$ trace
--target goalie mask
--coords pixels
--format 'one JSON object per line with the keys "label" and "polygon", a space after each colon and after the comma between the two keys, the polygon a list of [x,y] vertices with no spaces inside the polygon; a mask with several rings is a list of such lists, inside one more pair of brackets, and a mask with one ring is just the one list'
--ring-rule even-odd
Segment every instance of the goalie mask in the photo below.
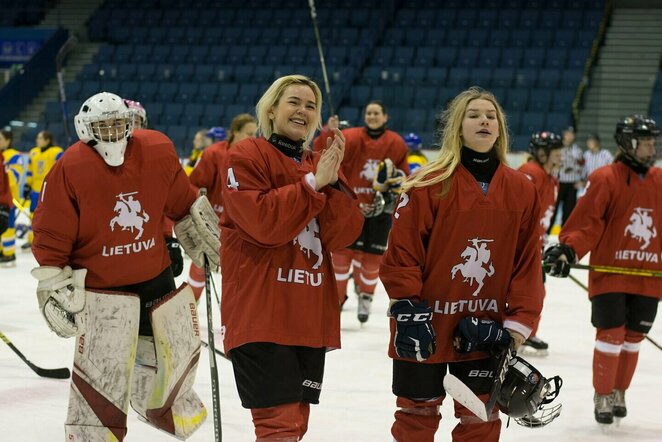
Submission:
{"label": "goalie mask", "polygon": [[563,380],[558,376],[548,379],[544,378],[538,370],[519,356],[515,356],[510,362],[497,401],[500,411],[512,418],[520,425],[528,427],[541,427],[547,425],[560,415],[562,404],[546,408],[542,407],[550,403],[558,396]]}
{"label": "goalie mask", "polygon": [[660,130],[655,121],[648,117],[640,115],[632,115],[624,118],[617,123],[616,130],[614,136],[616,142],[620,150],[627,156],[633,159],[644,166],[651,166],[655,163],[656,155],[654,151],[652,156],[644,157],[638,156],[635,154],[640,144],[641,139],[649,138],[656,139],[660,134]]}
{"label": "goalie mask", "polygon": [[123,163],[127,144],[133,130],[133,113],[119,96],[106,92],[101,92],[87,99],[83,104],[78,114],[74,117],[74,121],[77,134],[80,140],[94,148],[109,166],[119,166]]}

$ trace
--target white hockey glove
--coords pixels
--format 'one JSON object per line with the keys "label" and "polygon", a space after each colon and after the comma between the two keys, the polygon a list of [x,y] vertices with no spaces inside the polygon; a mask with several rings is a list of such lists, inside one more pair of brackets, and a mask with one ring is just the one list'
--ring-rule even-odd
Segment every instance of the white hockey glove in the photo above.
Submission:
{"label": "white hockey glove", "polygon": [[66,338],[75,336],[85,333],[86,314],[84,310],[86,305],[85,280],[87,269],[72,270],[68,265],[63,268],[49,266],[34,267],[31,272],[32,276],[38,280],[37,295],[40,309],[50,329],[59,336]]}
{"label": "white hockey glove", "polygon": [[210,203],[205,195],[200,195],[192,205],[190,209],[190,214],[186,216],[176,223],[174,228],[176,236],[187,255],[192,259],[196,266],[200,267],[204,267],[204,256],[206,255],[209,261],[211,269],[214,270],[218,268],[220,264],[220,231],[218,225],[219,220]]}

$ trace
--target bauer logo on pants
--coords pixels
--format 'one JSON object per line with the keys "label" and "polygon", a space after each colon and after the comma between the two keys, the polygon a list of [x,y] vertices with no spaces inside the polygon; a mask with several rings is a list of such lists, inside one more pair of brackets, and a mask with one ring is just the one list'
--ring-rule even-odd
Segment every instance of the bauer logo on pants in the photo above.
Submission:
{"label": "bauer logo on pants", "polygon": [[318,269],[323,261],[322,245],[319,236],[319,226],[315,217],[308,224],[293,240],[293,245],[298,243],[301,251],[309,258],[311,257],[311,253],[317,257],[315,264],[311,267],[314,269]]}
{"label": "bauer logo on pants", "polygon": [[[472,244],[467,246],[460,256],[465,261],[452,267],[451,274],[451,279],[455,279],[458,270],[463,278],[463,282],[467,282],[471,288],[477,282],[477,287],[471,295],[477,296],[483,287],[485,277],[491,277],[495,272],[492,262],[490,261],[491,253],[487,248],[487,243],[495,241],[491,239],[483,239],[475,238],[468,241]],[[484,263],[488,265],[488,268],[483,267]]]}
{"label": "bauer logo on pants", "polygon": [[116,196],[117,200],[113,210],[117,213],[117,216],[113,217],[110,222],[111,231],[114,231],[116,223],[120,226],[122,231],[130,230],[131,233],[138,232],[134,239],[136,240],[140,239],[143,233],[143,224],[149,221],[150,217],[142,208],[141,203],[133,197],[139,192],[130,192],[128,193],[121,193]]}
{"label": "bauer logo on pants", "polygon": [[640,249],[642,250],[647,248],[650,244],[651,238],[655,238],[657,236],[657,232],[653,222],[652,213],[654,209],[636,207],[629,219],[630,223],[625,229],[624,235],[630,235],[630,237],[635,239],[641,243]]}

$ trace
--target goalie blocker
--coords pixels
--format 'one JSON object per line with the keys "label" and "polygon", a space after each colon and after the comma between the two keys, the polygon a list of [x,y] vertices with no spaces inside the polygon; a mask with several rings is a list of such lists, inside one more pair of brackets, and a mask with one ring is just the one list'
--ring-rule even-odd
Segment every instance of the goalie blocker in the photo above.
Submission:
{"label": "goalie blocker", "polygon": [[150,424],[182,440],[187,439],[204,421],[208,412],[192,388],[200,350],[199,326],[195,301],[191,290],[186,284],[151,306],[149,314],[154,337],[138,336],[140,304],[139,296],[130,293],[86,291],[87,332],[79,336],[75,354],[68,414],[65,427],[67,441],[92,442],[122,441],[127,431],[126,422],[129,403]]}

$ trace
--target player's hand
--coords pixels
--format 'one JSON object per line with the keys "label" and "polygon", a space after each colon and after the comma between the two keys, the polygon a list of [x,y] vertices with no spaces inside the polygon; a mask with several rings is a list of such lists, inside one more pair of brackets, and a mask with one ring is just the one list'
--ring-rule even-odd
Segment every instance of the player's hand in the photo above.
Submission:
{"label": "player's hand", "polygon": [[573,249],[569,246],[565,244],[560,243],[549,246],[543,254],[543,270],[552,276],[559,277],[566,277],[569,275],[572,263],[576,262],[576,255]]}

